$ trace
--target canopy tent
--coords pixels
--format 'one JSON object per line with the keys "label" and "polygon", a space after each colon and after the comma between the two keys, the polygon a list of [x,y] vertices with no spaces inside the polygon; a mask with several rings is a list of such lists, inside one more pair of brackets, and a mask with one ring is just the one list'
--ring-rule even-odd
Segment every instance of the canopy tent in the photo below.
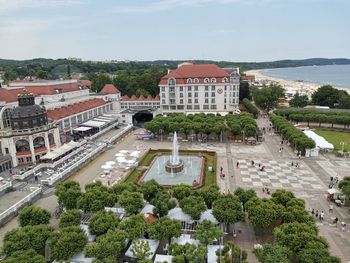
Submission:
{"label": "canopy tent", "polygon": [[125,157],[118,157],[115,159],[119,162],[126,162],[127,160],[126,161]]}
{"label": "canopy tent", "polygon": [[173,256],[169,255],[156,254],[155,258],[154,263],[171,263],[172,261]]}
{"label": "canopy tent", "polygon": [[110,165],[106,164],[105,164],[100,167],[105,170],[110,170],[114,168]]}
{"label": "canopy tent", "polygon": [[193,240],[189,234],[182,234],[180,237],[176,238],[172,238],[172,243],[176,243],[180,245],[185,245],[187,243],[197,245],[199,245],[199,240],[194,239]]}
{"label": "canopy tent", "polygon": [[[159,241],[155,240],[147,239],[141,238],[143,239],[139,239],[135,240],[136,242],[140,240],[148,242],[150,250],[150,253],[147,258],[150,259],[152,259],[159,245]],[[132,251],[134,243],[132,243],[124,255],[131,258],[135,258]]]}
{"label": "canopy tent", "polygon": [[73,131],[83,131],[81,132],[87,131],[92,129],[92,127],[88,127],[83,126],[73,129]]}
{"label": "canopy tent", "polygon": [[72,141],[70,143],[64,144],[60,147],[59,148],[55,148],[54,150],[49,152],[45,155],[40,158],[42,160],[52,160],[57,158],[72,150],[80,145],[79,143]]}
{"label": "canopy tent", "polygon": [[333,144],[329,143],[326,139],[321,136],[320,136],[314,132],[310,130],[304,130],[303,132],[306,136],[315,141],[316,145],[316,147],[321,149],[328,150],[333,150],[334,148]]}
{"label": "canopy tent", "polygon": [[118,153],[114,155],[117,157],[122,157],[126,156],[122,153]]}
{"label": "canopy tent", "polygon": [[110,120],[108,120],[100,118],[96,118],[92,120],[95,121],[96,121],[108,123],[112,121]]}
{"label": "canopy tent", "polygon": [[101,122],[92,120],[90,120],[81,124],[83,125],[81,126],[87,126],[95,128],[99,128],[107,124],[105,122]]}
{"label": "canopy tent", "polygon": [[155,207],[155,206],[148,203],[142,208],[142,209],[140,213],[141,214],[153,214],[153,210]]}
{"label": "canopy tent", "polygon": [[218,220],[216,219],[212,213],[212,211],[213,210],[209,209],[203,212],[202,213],[200,217],[199,222],[201,223],[205,220],[207,220],[216,225],[217,224],[219,224]]}
{"label": "canopy tent", "polygon": [[192,221],[192,217],[182,211],[182,209],[178,207],[174,207],[176,208],[170,209],[168,213],[169,218],[174,219],[185,222],[189,222]]}

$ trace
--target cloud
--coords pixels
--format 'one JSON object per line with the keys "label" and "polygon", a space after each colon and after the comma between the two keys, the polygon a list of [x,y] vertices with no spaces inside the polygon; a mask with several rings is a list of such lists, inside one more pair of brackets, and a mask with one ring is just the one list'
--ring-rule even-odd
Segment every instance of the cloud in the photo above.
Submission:
{"label": "cloud", "polygon": [[81,0],[0,0],[0,11],[7,11],[16,9],[29,8],[53,8],[63,6],[68,6],[79,5],[85,3]]}

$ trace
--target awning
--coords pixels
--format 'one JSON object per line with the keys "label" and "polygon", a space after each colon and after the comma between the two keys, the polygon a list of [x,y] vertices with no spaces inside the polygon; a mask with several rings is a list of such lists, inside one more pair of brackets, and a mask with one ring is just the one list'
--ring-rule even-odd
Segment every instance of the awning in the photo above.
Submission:
{"label": "awning", "polygon": [[104,122],[100,122],[92,120],[91,120],[89,121],[88,121],[84,123],[82,123],[83,126],[87,126],[97,128],[99,128],[107,124]]}
{"label": "awning", "polygon": [[83,126],[73,129],[73,131],[87,131],[92,129],[92,127],[86,127]]}

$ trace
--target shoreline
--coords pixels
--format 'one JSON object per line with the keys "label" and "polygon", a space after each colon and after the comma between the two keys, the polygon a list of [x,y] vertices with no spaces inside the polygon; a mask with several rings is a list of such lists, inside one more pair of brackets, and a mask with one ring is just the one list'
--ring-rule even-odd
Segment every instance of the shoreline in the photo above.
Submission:
{"label": "shoreline", "polygon": [[[264,84],[268,84],[272,82],[277,82],[285,89],[287,93],[296,94],[294,93],[299,92],[299,94],[304,94],[308,96],[309,97],[320,87],[327,84],[321,84],[310,82],[303,80],[298,81],[296,80],[291,80],[264,75],[264,70],[267,70],[265,69],[258,69],[254,70],[249,70],[245,72],[248,75],[254,75],[256,81],[263,82]],[[349,88],[333,86],[334,88],[347,91],[350,95],[349,91]]]}

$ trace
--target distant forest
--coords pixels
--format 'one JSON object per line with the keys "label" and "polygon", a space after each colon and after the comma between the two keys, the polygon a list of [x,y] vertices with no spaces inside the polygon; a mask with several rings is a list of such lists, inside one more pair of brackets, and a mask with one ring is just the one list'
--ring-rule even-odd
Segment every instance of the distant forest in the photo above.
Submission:
{"label": "distant forest", "polygon": [[[89,79],[93,81],[93,90],[98,91],[107,83],[112,83],[118,87],[123,94],[150,95],[154,96],[158,94],[158,84],[161,77],[166,73],[168,69],[175,69],[179,63],[185,62],[183,61],[164,60],[150,61],[130,62],[108,63],[85,61],[75,61],[64,59],[51,59],[37,58],[37,59],[18,61],[20,60],[10,60],[0,59],[0,71],[5,84],[12,80],[18,79],[22,79],[29,76],[46,79],[70,78],[72,73],[83,73],[85,79]],[[350,64],[350,59],[340,58],[335,59],[315,58],[300,60],[284,60],[269,62],[239,62],[200,60],[190,61],[198,64],[207,63],[214,63],[221,67],[239,67],[242,72],[252,69],[294,67],[302,66],[325,65],[331,65],[335,64],[340,65]]]}

